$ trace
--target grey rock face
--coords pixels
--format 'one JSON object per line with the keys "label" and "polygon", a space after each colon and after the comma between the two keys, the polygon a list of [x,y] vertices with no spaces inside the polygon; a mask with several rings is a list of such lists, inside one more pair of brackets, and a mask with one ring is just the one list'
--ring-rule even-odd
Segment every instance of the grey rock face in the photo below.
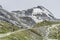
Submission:
{"label": "grey rock face", "polygon": [[2,8],[1,4],[0,7],[1,8]]}
{"label": "grey rock face", "polygon": [[7,11],[2,8],[0,8],[0,20],[3,20],[11,23],[20,27],[27,28],[34,25],[36,22],[40,22],[42,19],[42,21],[45,20],[55,20],[56,19],[51,12],[42,6],[36,6],[38,7],[34,7],[30,9],[19,11],[20,10],[16,11],[9,12]]}

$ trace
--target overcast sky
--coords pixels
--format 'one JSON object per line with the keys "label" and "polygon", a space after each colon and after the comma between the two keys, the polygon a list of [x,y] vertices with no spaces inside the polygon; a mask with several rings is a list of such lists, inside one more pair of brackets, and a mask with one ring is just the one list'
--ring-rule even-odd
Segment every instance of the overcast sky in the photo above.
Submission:
{"label": "overcast sky", "polygon": [[9,10],[7,11],[19,10],[23,10],[34,7],[39,5],[40,6],[41,5],[48,9],[49,10],[53,13],[55,17],[60,18],[60,0],[0,0],[0,5],[2,5],[4,9]]}

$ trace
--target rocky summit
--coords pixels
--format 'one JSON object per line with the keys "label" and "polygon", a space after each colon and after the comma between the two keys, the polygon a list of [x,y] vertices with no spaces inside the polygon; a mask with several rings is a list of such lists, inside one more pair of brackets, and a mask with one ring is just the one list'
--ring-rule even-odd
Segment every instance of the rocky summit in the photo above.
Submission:
{"label": "rocky summit", "polygon": [[60,19],[57,19],[49,10],[42,6],[39,6],[35,7],[25,10],[19,11],[21,10],[12,11],[10,12],[6,10],[0,5],[0,40],[60,40]]}
{"label": "rocky summit", "polygon": [[27,28],[34,25],[39,22],[41,22],[45,20],[51,21],[55,21],[56,19],[52,13],[47,9],[45,7],[41,6],[34,7],[30,9],[19,11],[20,10],[14,11],[9,12],[6,10],[2,8],[4,7],[0,6],[0,20],[3,20],[13,24],[23,28],[27,27],[25,28]]}

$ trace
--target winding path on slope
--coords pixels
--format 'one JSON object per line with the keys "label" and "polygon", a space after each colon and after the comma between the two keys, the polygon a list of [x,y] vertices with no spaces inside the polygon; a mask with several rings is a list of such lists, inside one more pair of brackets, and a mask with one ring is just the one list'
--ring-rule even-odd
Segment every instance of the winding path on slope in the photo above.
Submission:
{"label": "winding path on slope", "polygon": [[[16,32],[19,32],[19,31],[24,31],[24,30],[27,30],[27,29],[21,29],[21,30],[18,30],[13,32],[9,32],[4,34],[0,34],[0,38],[6,37],[6,36],[10,35]],[[49,32],[47,32],[45,37],[47,40],[53,40],[48,38],[47,36],[48,36]],[[57,25],[60,25],[60,24],[53,24],[52,27],[56,27]],[[37,29],[37,28],[28,28],[28,29]],[[48,29],[47,31],[49,31]],[[48,28],[49,29],[49,28]]]}
{"label": "winding path on slope", "polygon": [[9,32],[4,34],[0,34],[0,38],[5,37],[16,32],[23,31],[27,29],[22,29],[17,31],[11,32]]}

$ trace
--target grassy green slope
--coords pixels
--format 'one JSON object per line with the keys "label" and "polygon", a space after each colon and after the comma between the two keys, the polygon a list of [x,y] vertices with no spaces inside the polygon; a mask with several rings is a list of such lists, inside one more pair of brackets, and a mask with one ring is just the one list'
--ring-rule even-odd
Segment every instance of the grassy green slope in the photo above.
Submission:
{"label": "grassy green slope", "polygon": [[32,32],[29,30],[25,30],[23,31],[15,32],[15,33],[3,38],[0,38],[0,40],[43,40],[42,36],[37,35],[36,33]]}
{"label": "grassy green slope", "polygon": [[3,21],[0,20],[0,34],[3,33],[12,32],[19,29],[20,28],[7,22]]}
{"label": "grassy green slope", "polygon": [[60,24],[60,22],[58,22],[48,21],[44,20],[46,21],[40,22],[35,24],[34,27],[46,26],[56,24]]}
{"label": "grassy green slope", "polygon": [[[12,31],[13,32],[14,31],[15,32],[5,37],[2,38],[0,38],[0,40],[43,40],[43,38],[41,34],[40,29],[39,29],[40,27],[45,28],[44,26],[48,26],[49,25],[50,28],[50,25],[52,25],[52,24],[60,24],[59,22],[42,21],[44,22],[38,23],[34,26],[34,28],[31,29],[27,29],[22,31],[18,31],[19,28],[14,25],[11,24],[3,21],[0,22],[0,25],[1,27],[0,27],[0,30],[5,30],[1,32],[0,33],[6,33],[6,32],[11,32]],[[60,26],[59,26],[59,30],[58,30],[58,40],[60,40],[60,31],[59,31],[60,30]],[[55,36],[51,36],[55,38]],[[35,30],[34,28],[36,28]],[[16,32],[15,30],[17,30]],[[10,27],[11,27],[11,28]],[[43,29],[42,30],[43,30]],[[44,32],[44,31],[43,31]]]}

